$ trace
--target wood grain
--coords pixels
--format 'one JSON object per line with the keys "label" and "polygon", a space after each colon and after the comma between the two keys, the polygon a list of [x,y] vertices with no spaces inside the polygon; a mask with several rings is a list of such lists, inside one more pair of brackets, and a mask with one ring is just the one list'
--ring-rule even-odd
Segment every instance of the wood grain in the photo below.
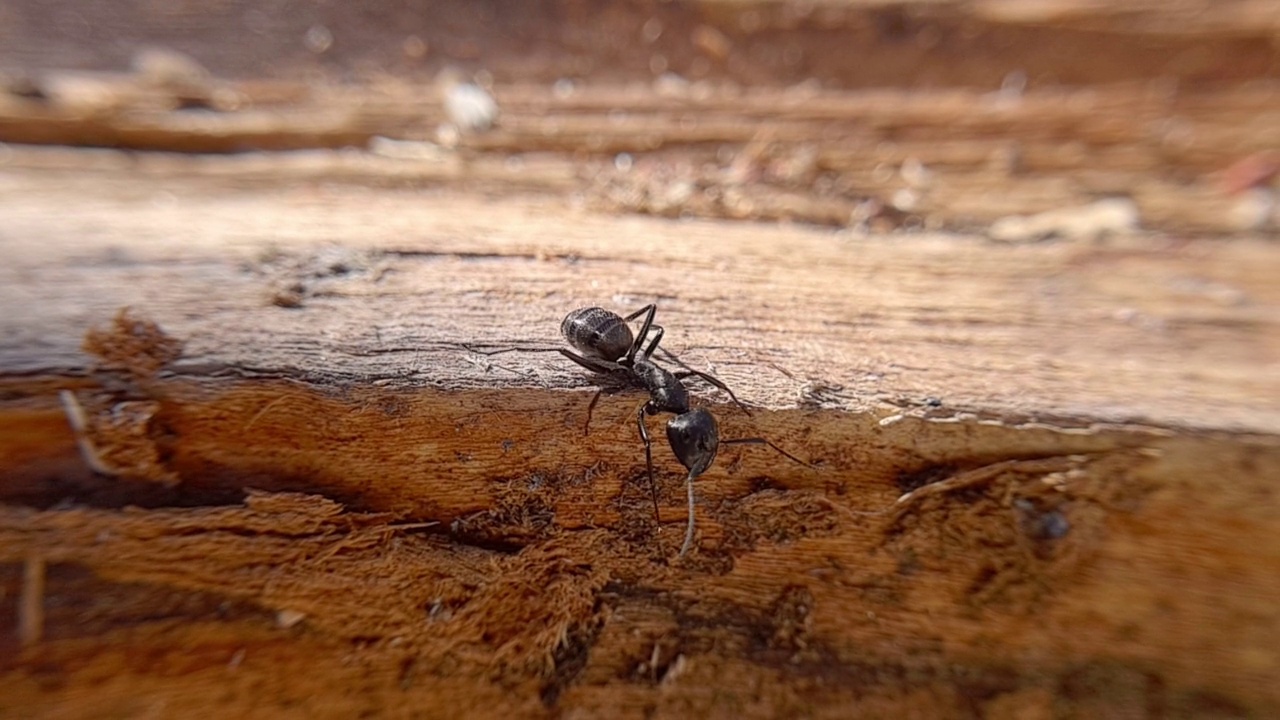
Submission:
{"label": "wood grain", "polygon": [[[1262,3],[787,2],[434,4],[429,19],[411,4],[287,4],[273,15],[237,0],[211,8],[18,2],[0,17],[0,501],[0,717],[225,715],[231,717],[1267,717],[1280,715],[1280,500],[1280,348],[1274,202],[1274,13]],[[694,401],[717,415],[722,438],[765,437],[807,462],[794,462],[764,446],[727,446],[695,484],[695,543],[684,557],[686,477],[653,417],[656,512],[636,423],[643,393],[606,393],[584,427],[596,380],[554,351],[564,313],[589,304],[628,311],[656,302],[666,350],[726,381],[752,412],[693,382]],[[434,75],[451,64],[490,86],[503,112],[492,132],[450,136]],[[1121,202],[1122,221],[1076,233],[1097,199]],[[1041,228],[1008,243],[1009,216],[1048,211]]]}
{"label": "wood grain", "polygon": [[[22,649],[5,682],[21,706],[48,712],[75,701],[32,682],[22,669],[45,662],[72,688],[105,673],[113,679],[93,692],[95,706],[131,713],[141,707],[297,710],[292,699],[364,684],[357,696],[307,713],[445,703],[479,712],[702,713],[733,706],[755,716],[854,708],[947,715],[957,702],[984,712],[1111,713],[1162,703],[1195,715],[1213,708],[1266,714],[1280,703],[1274,693],[1277,506],[1275,383],[1275,250],[1263,240],[1211,241],[1142,237],[1010,247],[975,238],[931,236],[856,237],[813,228],[612,217],[572,210],[550,197],[495,199],[441,188],[391,191],[299,178],[286,165],[246,190],[215,177],[249,160],[147,161],[112,167],[110,154],[91,168],[6,171],[4,306],[24,308],[2,318],[4,504],[0,524],[7,597],[18,597],[21,564],[38,551],[47,560],[45,640]],[[665,447],[655,448],[661,512],[655,524],[634,424],[638,396],[606,396],[582,436],[589,379],[554,353],[477,354],[473,349],[558,344],[555,331],[563,310],[592,302],[624,309],[657,300],[669,349],[715,372],[757,409],[750,419],[707,392],[726,436],[764,435],[814,463],[806,468],[759,447],[727,450],[698,482],[696,549],[681,562],[674,556],[685,527],[682,477]],[[110,642],[128,657],[186,658],[176,679],[142,665],[113,675],[97,644]],[[58,609],[96,596],[118,599],[96,627]],[[77,439],[58,392],[70,393],[89,419]],[[87,441],[108,472],[93,474],[78,459]],[[311,669],[290,681],[270,680],[305,656]]]}
{"label": "wood grain", "polygon": [[[663,345],[696,366],[709,367],[752,403],[793,408],[818,391],[825,407],[850,410],[937,397],[953,412],[989,413],[1011,421],[1056,418],[1274,432],[1280,424],[1280,382],[1270,369],[1280,360],[1274,279],[1280,263],[1270,242],[1241,238],[1230,243],[1137,236],[1105,242],[1061,242],[1011,248],[974,238],[910,235],[877,240],[799,226],[763,226],[616,218],[570,211],[551,198],[497,201],[436,189],[384,192],[312,180],[300,185],[284,170],[272,189],[236,190],[145,162],[138,170],[7,172],[0,176],[6,199],[5,305],[25,309],[0,320],[7,338],[0,360],[10,372],[58,371],[85,366],[79,347],[83,332],[130,305],[187,343],[182,364],[194,369],[226,367],[354,379],[400,387],[551,387],[588,384],[580,372],[549,355],[512,354],[483,359],[466,347],[558,346],[558,322],[569,309],[594,304],[624,310],[656,301],[668,332]],[[300,307],[278,307],[277,295],[300,284]],[[226,159],[193,162],[204,171],[253,162]]]}

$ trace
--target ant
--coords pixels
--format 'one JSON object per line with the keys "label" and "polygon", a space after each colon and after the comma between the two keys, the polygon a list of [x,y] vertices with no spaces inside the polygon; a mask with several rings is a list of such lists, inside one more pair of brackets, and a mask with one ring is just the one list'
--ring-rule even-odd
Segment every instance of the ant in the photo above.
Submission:
{"label": "ant", "polygon": [[[764,438],[721,439],[715,415],[704,408],[690,408],[688,392],[681,381],[690,377],[697,377],[726,392],[735,404],[750,416],[749,411],[724,383],[709,374],[689,368],[673,373],[658,365],[651,358],[666,331],[653,323],[657,304],[650,304],[625,317],[599,307],[580,308],[569,313],[561,323],[561,334],[578,352],[556,348],[564,356],[595,374],[610,377],[628,386],[644,388],[651,396],[637,411],[637,427],[645,447],[646,467],[656,519],[659,513],[657,491],[653,470],[652,443],[644,417],[666,412],[675,416],[667,422],[666,434],[673,453],[687,470],[688,521],[685,537],[679,554],[682,558],[691,546],[694,536],[695,502],[693,481],[711,466],[721,445],[746,444],[765,444],[790,459],[804,465],[809,464]],[[589,403],[586,430],[589,426],[591,413],[605,388],[600,388]],[[644,316],[639,333],[633,333],[629,323]],[[671,359],[684,366],[675,356],[664,350]]]}

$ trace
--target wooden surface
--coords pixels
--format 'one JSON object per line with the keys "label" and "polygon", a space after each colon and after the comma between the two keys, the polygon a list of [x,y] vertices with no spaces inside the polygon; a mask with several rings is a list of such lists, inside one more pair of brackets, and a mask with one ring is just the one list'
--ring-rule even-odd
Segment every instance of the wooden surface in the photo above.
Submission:
{"label": "wooden surface", "polygon": [[[1043,3],[757,4],[546,6],[485,19],[483,6],[440,4],[438,22],[423,30],[400,6],[358,16],[310,4],[273,18],[175,8],[170,15],[24,4],[0,29],[1,69],[0,167],[0,717],[224,715],[239,717],[1267,717],[1280,714],[1280,498],[1280,294],[1274,217],[1242,233],[1229,180],[1275,161],[1273,18],[1254,4],[1183,3],[1118,7],[1057,0]],[[684,475],[652,418],[659,512],[655,519],[634,419],[644,394],[606,394],[582,431],[593,379],[555,352],[480,354],[509,346],[560,347],[559,319],[584,304],[628,311],[656,301],[666,349],[723,379],[753,410],[748,417],[719,393],[690,383],[727,438],[763,436],[811,463],[797,464],[762,446],[726,447],[698,482],[694,550],[677,557],[686,526]],[[441,143],[439,93],[422,75],[483,57],[503,113],[495,131]],[[147,39],[197,55],[214,71],[178,89],[112,54]],[[1052,229],[999,243],[1009,216],[1048,211]],[[80,18],[113,33],[114,43],[77,35]],[[992,93],[1023,62],[1029,87]],[[821,51],[782,63],[796,38]],[[388,52],[424,52],[398,67]]]}
{"label": "wooden surface", "polygon": [[[710,367],[754,404],[793,408],[818,387],[824,407],[865,410],[877,403],[943,399],[942,415],[966,409],[1012,419],[1077,418],[1063,423],[1132,422],[1273,432],[1279,427],[1280,375],[1269,371],[1280,359],[1276,328],[1280,259],[1268,240],[1185,240],[1160,236],[1008,247],[971,237],[907,235],[884,240],[797,226],[759,226],[621,218],[574,211],[557,198],[502,201],[444,190],[373,191],[282,171],[250,190],[230,190],[208,175],[232,175],[255,158],[197,160],[194,176],[164,157],[114,169],[100,156],[102,169],[15,171],[0,175],[6,199],[7,304],[26,310],[0,320],[10,341],[1,352],[5,366],[21,372],[84,366],[79,344],[85,328],[106,322],[121,306],[132,306],[187,343],[182,364],[196,368],[241,367],[410,387],[529,387],[586,384],[575,367],[549,356],[503,356],[488,365],[464,346],[559,345],[558,322],[572,308],[595,304],[623,310],[656,301],[668,332],[663,344],[695,365]],[[297,308],[277,307],[275,296],[302,284]]]}
{"label": "wooden surface", "polygon": [[[1255,155],[1267,156],[1280,142],[1280,112],[1275,109],[1273,80],[1189,92],[1168,79],[1116,83],[1096,87],[999,90],[995,88],[873,89],[852,93],[811,85],[752,89],[676,80],[645,85],[573,86],[559,94],[545,84],[510,84],[497,90],[502,123],[491,133],[461,137],[462,155],[434,145],[443,116],[436,86],[392,78],[371,86],[201,81],[201,92],[213,97],[231,96],[228,111],[174,111],[172,90],[153,87],[137,74],[63,72],[45,78],[49,101],[0,95],[0,135],[13,142],[215,153],[348,147],[373,148],[375,156],[322,161],[310,156],[283,159],[296,170],[383,186],[463,182],[501,192],[572,192],[593,209],[663,216],[798,221],[836,227],[984,231],[998,220],[1091,204],[1101,198],[1123,198],[1132,203],[1133,225],[1182,234],[1204,235],[1275,229],[1275,220],[1256,220],[1258,200],[1224,191],[1224,175],[1233,164]],[[242,182],[267,171],[259,160],[235,167]]]}
{"label": "wooden surface", "polygon": [[[1013,247],[959,236],[854,237],[826,230],[611,217],[569,209],[549,198],[501,200],[445,191],[378,191],[288,177],[240,191],[207,176],[251,159],[6,171],[4,306],[24,309],[4,317],[6,505],[0,529],[6,562],[48,562],[43,642],[28,646],[5,680],[19,706],[53,712],[76,701],[29,674],[41,662],[74,688],[115,661],[86,650],[100,642],[162,657],[202,648],[176,679],[136,665],[94,692],[95,704],[124,712],[215,703],[233,713],[256,707],[337,714],[434,702],[490,711],[697,712],[743,706],[757,715],[856,707],[870,713],[1112,712],[1162,702],[1190,713],[1274,709],[1276,553],[1276,386],[1275,252],[1268,242],[1135,238]],[[581,432],[589,378],[554,353],[478,356],[468,346],[555,345],[559,315],[584,303],[629,308],[657,300],[668,347],[692,364],[712,369],[758,410],[751,419],[716,403],[725,437],[763,434],[815,463],[806,469],[761,448],[728,449],[700,480],[696,551],[676,562],[684,521],[682,477],[664,445],[656,446],[663,526],[653,524],[634,425],[635,395],[604,397],[587,438]],[[70,390],[90,420],[86,436],[108,474],[87,475],[58,390]],[[88,624],[56,599],[111,597],[121,604]],[[894,499],[919,483],[942,482],[898,510]],[[326,688],[368,687],[333,707]],[[161,329],[110,320],[120,307]],[[1066,519],[1067,535],[1046,540],[1043,523]]]}
{"label": "wooden surface", "polygon": [[[1129,200],[1135,225],[1182,235],[1273,231],[1280,224],[1268,199],[1226,192],[1228,169],[1251,158],[1271,158],[1280,141],[1274,13],[1266,2],[1221,3],[1204,0],[1114,5],[1076,0],[1024,2],[837,2],[571,3],[554,0],[496,7],[450,2],[433,3],[429,21],[414,6],[380,1],[354,8],[291,2],[270,14],[243,0],[208,9],[26,4],[0,27],[0,141],[184,152],[373,148],[384,162],[347,158],[333,173],[378,185],[469,182],[499,193],[572,192],[594,209],[663,216],[798,221],[836,227],[984,231],[1001,219],[1085,206],[1103,197]],[[435,146],[444,114],[434,77],[446,67],[488,79],[502,112],[493,132],[459,136],[460,155]],[[262,170],[239,170],[242,181]]]}

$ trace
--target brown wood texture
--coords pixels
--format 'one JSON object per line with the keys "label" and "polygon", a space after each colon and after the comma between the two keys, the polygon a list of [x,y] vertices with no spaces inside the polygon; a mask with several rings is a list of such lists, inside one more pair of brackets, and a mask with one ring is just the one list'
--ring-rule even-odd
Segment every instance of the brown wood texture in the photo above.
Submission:
{"label": "brown wood texture", "polygon": [[[812,84],[786,88],[746,88],[679,81],[638,92],[629,86],[583,86],[561,97],[542,84],[514,83],[498,89],[503,121],[493,132],[459,138],[462,147],[480,155],[465,177],[505,189],[579,192],[592,207],[665,216],[802,221],[840,228],[861,222],[883,227],[979,230],[1002,218],[1088,204],[1100,198],[1125,197],[1133,203],[1134,225],[1186,234],[1223,234],[1255,229],[1248,198],[1224,192],[1223,172],[1243,157],[1268,155],[1280,142],[1280,117],[1269,82],[1190,92],[1165,79],[1087,87],[1007,92],[973,88],[830,90]],[[0,136],[12,142],[89,145],[211,153],[367,146],[397,162],[348,159],[341,174],[381,184],[398,181],[445,182],[459,179],[459,157],[430,144],[443,118],[437,89],[429,83],[388,79],[377,85],[339,86],[205,82],[203,93],[231,97],[231,112],[174,111],[172,90],[142,84],[135,74],[62,74],[47,77],[48,101],[0,94]],[[382,138],[409,139],[407,149]],[[637,158],[619,169],[615,157]]]}
{"label": "brown wood texture", "polygon": [[792,408],[816,391],[825,407],[859,411],[882,401],[917,402],[934,395],[955,411],[995,412],[1030,420],[1063,416],[1087,422],[1147,422],[1203,428],[1276,431],[1280,378],[1264,370],[1280,357],[1274,309],[1279,299],[1275,246],[1265,239],[1193,240],[1136,235],[1105,242],[1063,242],[1011,247],[974,237],[916,234],[883,239],[801,226],[760,226],[622,218],[580,211],[558,198],[528,197],[507,202],[441,189],[390,191],[326,182],[326,165],[341,179],[343,160],[323,153],[301,170],[260,171],[251,190],[230,189],[225,181],[255,172],[261,158],[129,160],[120,155],[78,160],[76,170],[48,168],[60,151],[14,151],[31,159],[32,170],[4,174],[10,305],[24,310],[6,318],[5,366],[24,372],[85,366],[82,333],[131,305],[186,343],[182,363],[199,368],[245,367],[406,387],[533,387],[572,383],[581,373],[553,356],[506,355],[484,360],[465,347],[559,346],[558,321],[574,307],[597,304],[625,311],[656,300],[669,331],[663,344],[695,365],[711,367],[756,404]]}
{"label": "brown wood texture", "polygon": [[[802,221],[827,225],[979,230],[1006,216],[1034,214],[1121,195],[1133,201],[1135,224],[1178,233],[1230,233],[1278,225],[1266,200],[1224,193],[1222,172],[1245,157],[1270,155],[1280,141],[1274,13],[1266,2],[1214,3],[1203,0],[1115,5],[1063,0],[1045,2],[619,3],[435,4],[428,23],[417,9],[389,2],[355,8],[286,3],[272,14],[239,0],[217,13],[185,5],[150,14],[144,8],[20,3],[0,31],[0,141],[198,152],[364,147],[377,137],[433,141],[444,114],[432,76],[444,67],[467,67],[497,78],[502,120],[493,132],[459,138],[463,148],[530,161],[516,173],[481,161],[479,177],[505,188],[574,188],[592,206],[668,216]],[[453,155],[390,169],[352,162],[345,171],[373,182],[455,179]],[[636,156],[620,170],[612,162],[619,152]],[[200,31],[174,35],[174,24]]]}
{"label": "brown wood texture", "polygon": [[[372,682],[355,706],[400,709],[415,702],[486,703],[498,687],[515,688],[499,707],[692,712],[743,705],[765,715],[815,709],[955,713],[957,706],[1042,712],[1148,707],[1153,698],[1184,710],[1273,708],[1276,501],[1275,382],[1275,253],[1265,241],[1180,241],[1151,237],[1010,247],[964,236],[861,238],[819,229],[622,218],[567,211],[550,200],[481,200],[468,193],[375,190],[281,177],[248,192],[205,177],[227,158],[185,173],[183,164],[5,171],[7,257],[3,319],[7,394],[5,560],[49,562],[48,597],[128,597],[127,609],[98,611],[96,624],[47,610],[44,642],[27,648],[6,681],[27,708],[72,701],[30,678],[31,662],[51,663],[72,688],[115,661],[75,655],[103,641],[166,658],[192,644],[203,649],[177,680],[132,666],[95,700],[129,713],[141,697],[183,708],[290,664],[322,656],[325,669],[262,692],[281,708],[297,692],[322,705],[328,688]],[[725,436],[765,435],[815,463],[802,468],[762,448],[729,449],[700,480],[696,552],[676,561],[684,520],[682,478],[662,441],[656,446],[663,525],[653,525],[634,419],[637,395],[605,396],[583,437],[587,377],[555,353],[480,356],[467,347],[555,346],[559,315],[585,303],[627,308],[658,300],[668,346],[688,362],[713,370],[758,409],[751,418],[717,402]],[[106,472],[88,476],[67,419],[66,390],[88,418],[84,435]],[[246,688],[221,705],[239,713],[257,693]],[[171,609],[162,628],[145,619],[155,603]],[[922,483],[924,494],[898,507],[896,497]],[[1057,539],[1045,526],[1065,519],[1070,531]],[[111,324],[123,305],[137,322]]]}
{"label": "brown wood texture", "polygon": [[[232,2],[228,12],[19,4],[0,25],[0,67],[16,68],[1,93],[0,168],[0,717],[153,715],[495,717],[1265,717],[1280,714],[1280,313],[1275,221],[1242,234],[1223,180],[1274,165],[1274,16],[1258,3],[1053,3],[742,3],[488,6],[444,3],[429,28],[400,6],[366,13],[310,5],[269,17]],[[682,558],[686,479],[653,417],[656,519],[635,421],[644,393],[604,394],[583,432],[594,379],[556,352],[483,353],[510,347],[558,348],[560,318],[585,304],[630,312],[656,301],[666,350],[724,380],[752,411],[693,381],[695,403],[716,413],[723,438],[765,437],[810,463],[795,463],[763,446],[727,446],[697,483],[695,546]],[[421,74],[486,57],[503,114],[494,131],[435,145],[440,96]],[[994,241],[993,220],[1054,209],[1074,222],[1094,199],[1128,197],[1141,221]],[[192,52],[216,72],[179,87],[121,69],[116,50],[147,41]],[[1032,80],[1026,93],[991,94],[1001,76],[1021,66]],[[430,48],[419,65],[395,65],[385,49]],[[589,59],[608,71],[554,91]]]}

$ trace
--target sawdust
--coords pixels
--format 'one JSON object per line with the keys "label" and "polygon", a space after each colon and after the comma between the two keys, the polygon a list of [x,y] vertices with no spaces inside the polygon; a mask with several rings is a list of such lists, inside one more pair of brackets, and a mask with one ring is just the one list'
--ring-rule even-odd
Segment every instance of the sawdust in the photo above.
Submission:
{"label": "sawdust", "polygon": [[138,378],[151,377],[181,356],[183,348],[183,342],[166,334],[155,322],[145,318],[134,316],[129,308],[122,308],[114,318],[110,327],[104,329],[94,328],[87,331],[83,345],[84,351],[98,357],[101,369],[126,372]]}
{"label": "sawdust", "polygon": [[99,358],[95,373],[101,389],[92,392],[63,389],[58,394],[85,463],[96,473],[126,480],[138,480],[172,487],[179,483],[180,477],[167,466],[167,453],[163,447],[167,431],[159,418],[163,407],[150,389],[156,375],[181,356],[184,343],[164,332],[155,321],[133,314],[129,308],[121,308],[108,328],[92,328],[85,335],[83,350]]}
{"label": "sawdust", "polygon": [[50,563],[71,563],[90,567],[104,579],[211,594],[253,604],[274,615],[289,614],[311,629],[355,641],[386,645],[504,677],[548,677],[556,670],[556,651],[597,624],[596,594],[605,581],[602,572],[575,560],[564,548],[533,547],[500,561],[482,553],[452,548],[422,524],[395,524],[386,514],[352,513],[329,499],[299,494],[250,492],[243,506],[211,509],[37,511],[8,507],[0,511],[0,560],[13,563],[39,551]]}

